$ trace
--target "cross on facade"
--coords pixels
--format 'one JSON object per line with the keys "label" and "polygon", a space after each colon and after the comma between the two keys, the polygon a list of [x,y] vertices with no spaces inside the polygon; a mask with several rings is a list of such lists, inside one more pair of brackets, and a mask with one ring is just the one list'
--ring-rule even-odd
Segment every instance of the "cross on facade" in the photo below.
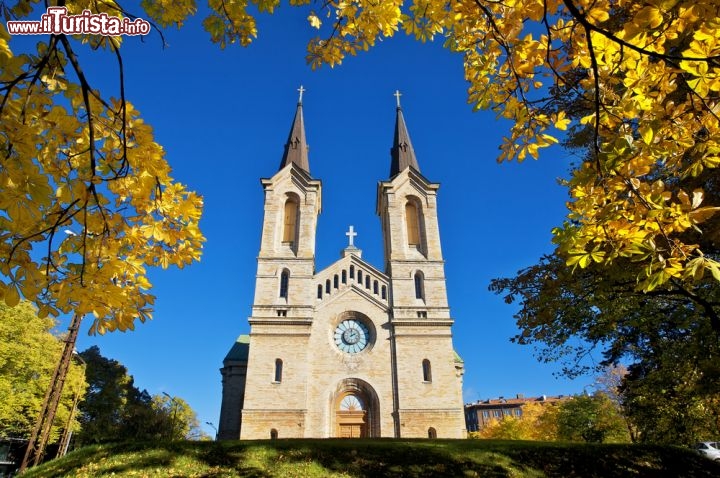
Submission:
{"label": "cross on facade", "polygon": [[303,92],[306,91],[302,85],[301,85],[299,89],[296,91],[299,91],[299,103],[302,103],[302,100]]}
{"label": "cross on facade", "polygon": [[396,91],[394,94],[394,95],[396,98],[397,103],[397,107],[400,108],[400,96],[402,96],[402,94],[398,91],[400,90],[396,90]]}
{"label": "cross on facade", "polygon": [[358,233],[354,232],[354,228],[351,224],[349,227],[349,231],[344,234],[349,237],[349,247],[353,247],[354,246],[353,242],[354,238],[357,234]]}

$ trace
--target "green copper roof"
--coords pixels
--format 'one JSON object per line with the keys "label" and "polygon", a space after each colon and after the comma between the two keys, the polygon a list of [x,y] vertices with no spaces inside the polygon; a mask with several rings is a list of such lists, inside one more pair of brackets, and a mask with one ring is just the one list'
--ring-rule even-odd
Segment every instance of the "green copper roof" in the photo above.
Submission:
{"label": "green copper roof", "polygon": [[250,339],[250,335],[240,335],[235,342],[230,350],[225,357],[224,361],[248,361]]}
{"label": "green copper roof", "polygon": [[453,351],[455,356],[455,363],[464,363],[464,361],[457,352],[458,351]]}

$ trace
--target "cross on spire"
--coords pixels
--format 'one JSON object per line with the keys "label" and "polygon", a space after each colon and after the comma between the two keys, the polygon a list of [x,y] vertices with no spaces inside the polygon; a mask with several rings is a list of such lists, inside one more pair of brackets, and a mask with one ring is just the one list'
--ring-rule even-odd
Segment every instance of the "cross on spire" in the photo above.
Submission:
{"label": "cross on spire", "polygon": [[302,85],[301,84],[297,91],[299,91],[299,98],[298,102],[301,103],[302,103],[302,100],[303,92],[306,91]]}
{"label": "cross on spire", "polygon": [[402,94],[398,91],[400,90],[396,90],[396,91],[393,96],[397,97],[396,98],[397,104],[397,108],[399,108],[401,107],[400,102],[400,96],[402,96]]}
{"label": "cross on spire", "polygon": [[349,231],[344,234],[349,237],[349,247],[353,247],[354,246],[353,242],[354,238],[357,234],[354,230],[353,224],[349,226]]}

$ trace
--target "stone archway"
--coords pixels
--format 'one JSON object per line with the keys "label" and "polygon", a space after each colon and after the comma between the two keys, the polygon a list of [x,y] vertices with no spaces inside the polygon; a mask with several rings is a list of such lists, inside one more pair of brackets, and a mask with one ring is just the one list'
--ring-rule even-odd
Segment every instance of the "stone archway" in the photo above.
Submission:
{"label": "stone archway", "polygon": [[334,436],[341,438],[355,438],[380,437],[379,420],[379,401],[373,388],[366,382],[360,379],[349,378],[341,381],[337,388],[332,405],[332,414],[334,425]]}

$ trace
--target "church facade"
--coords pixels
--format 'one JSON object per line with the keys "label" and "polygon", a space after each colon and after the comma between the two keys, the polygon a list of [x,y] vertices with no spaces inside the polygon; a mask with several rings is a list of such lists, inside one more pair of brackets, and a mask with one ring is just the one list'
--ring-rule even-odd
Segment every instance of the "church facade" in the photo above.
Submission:
{"label": "church facade", "polygon": [[265,193],[264,217],[249,335],[240,336],[227,355],[221,370],[224,385],[218,439],[314,438],[343,437],[465,438],[465,428],[462,395],[463,362],[453,349],[451,328],[453,323],[448,304],[437,214],[437,184],[429,181],[421,173],[398,101],[389,179],[378,183],[376,203],[382,226],[385,264],[382,270],[364,261],[360,250],[353,245],[354,231],[348,231],[349,244],[338,261],[321,271],[315,271],[316,226],[322,200],[322,183],[310,174],[301,96],[278,172],[261,182]]}

